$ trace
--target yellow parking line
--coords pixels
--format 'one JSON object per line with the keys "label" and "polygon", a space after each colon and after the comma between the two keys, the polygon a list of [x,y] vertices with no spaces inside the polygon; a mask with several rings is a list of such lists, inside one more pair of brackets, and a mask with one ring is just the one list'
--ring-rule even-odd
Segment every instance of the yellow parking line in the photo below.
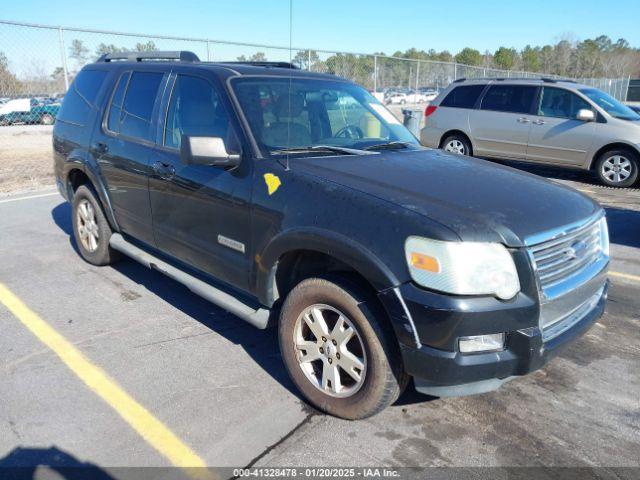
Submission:
{"label": "yellow parking line", "polygon": [[622,278],[633,281],[640,282],[640,276],[613,271],[609,271],[609,275],[616,277]]}
{"label": "yellow parking line", "polygon": [[202,478],[210,478],[205,462],[145,408],[127,393],[101,369],[84,356],[79,350],[29,308],[4,285],[0,282],[0,302],[32,332],[39,340],[53,351],[86,385],[112,408],[140,435],[153,447],[175,466],[187,469],[186,473],[193,477]]}

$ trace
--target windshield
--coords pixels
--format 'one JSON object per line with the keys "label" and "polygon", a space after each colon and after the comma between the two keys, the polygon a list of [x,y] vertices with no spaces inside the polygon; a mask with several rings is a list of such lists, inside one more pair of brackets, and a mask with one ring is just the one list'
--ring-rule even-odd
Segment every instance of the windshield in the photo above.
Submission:
{"label": "windshield", "polygon": [[620,102],[602,91],[594,88],[587,88],[578,90],[585,95],[610,115],[616,118],[626,120],[640,120],[640,116],[630,108]]}
{"label": "windshield", "polygon": [[[363,88],[347,82],[316,79],[263,77],[234,78],[232,86],[255,138],[264,155],[276,156],[290,153],[290,149],[302,150],[307,147],[338,147],[361,150],[371,146],[395,142],[418,146],[417,140],[383,105]],[[315,148],[315,154],[336,154],[336,150]]]}

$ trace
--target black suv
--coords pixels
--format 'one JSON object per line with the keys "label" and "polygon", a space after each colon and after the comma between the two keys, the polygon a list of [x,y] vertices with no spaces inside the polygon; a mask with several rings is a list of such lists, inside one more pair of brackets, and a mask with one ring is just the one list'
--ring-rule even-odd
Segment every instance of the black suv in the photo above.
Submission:
{"label": "black suv", "polygon": [[310,402],[328,413],[352,419],[373,415],[394,401],[412,376],[417,390],[440,397],[490,391],[513,377],[533,371],[591,326],[603,312],[607,292],[608,234],[603,209],[581,193],[522,172],[480,160],[424,148],[378,101],[360,86],[335,76],[301,71],[286,63],[202,63],[190,51],[110,54],[80,71],[65,98],[54,129],[55,172],[60,193],[72,203],[74,236],[81,256],[94,265],[109,265],[122,253],[179,281],[195,292],[261,329],[278,320],[281,355],[294,383]]}

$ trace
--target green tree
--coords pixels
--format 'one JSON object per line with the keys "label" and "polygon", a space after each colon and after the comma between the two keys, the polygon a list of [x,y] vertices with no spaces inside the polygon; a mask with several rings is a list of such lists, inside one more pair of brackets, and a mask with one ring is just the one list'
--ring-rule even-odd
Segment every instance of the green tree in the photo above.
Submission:
{"label": "green tree", "polygon": [[535,72],[539,71],[540,67],[540,62],[538,53],[538,49],[535,49],[528,45],[522,50],[521,54],[523,69],[526,71]]}
{"label": "green tree", "polygon": [[0,96],[14,95],[22,91],[22,83],[17,78],[14,73],[10,71],[8,59],[4,53],[0,50]]}
{"label": "green tree", "polygon": [[513,48],[500,47],[494,54],[493,59],[497,67],[502,69],[509,70],[513,69],[516,63],[518,55],[516,50]]}
{"label": "green tree", "polygon": [[135,51],[141,51],[139,52],[148,51],[156,51],[158,50],[154,42],[153,41],[149,41],[145,43],[136,43],[134,50]]}
{"label": "green tree", "polygon": [[81,39],[73,39],[69,47],[69,57],[75,60],[77,68],[80,68],[86,64],[89,60],[90,56],[90,52],[88,48],[84,44]]}
{"label": "green tree", "polygon": [[309,70],[313,68],[319,61],[319,57],[318,53],[314,50],[299,50],[296,54],[292,61],[298,67],[305,70]]}
{"label": "green tree", "polygon": [[482,57],[481,53],[477,50],[467,47],[458,53],[455,57],[455,61],[462,64],[466,65],[475,66],[481,65],[482,61]]}

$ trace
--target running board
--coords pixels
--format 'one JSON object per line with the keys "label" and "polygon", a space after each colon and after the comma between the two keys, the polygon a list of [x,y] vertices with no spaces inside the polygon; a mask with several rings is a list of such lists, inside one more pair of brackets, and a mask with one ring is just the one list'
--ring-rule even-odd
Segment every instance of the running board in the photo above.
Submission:
{"label": "running board", "polygon": [[255,309],[247,305],[236,298],[185,272],[156,257],[125,240],[121,234],[113,233],[109,242],[110,246],[128,256],[147,267],[161,272],[176,281],[186,286],[189,290],[207,300],[248,322],[259,329],[266,329],[271,310],[261,308]]}

